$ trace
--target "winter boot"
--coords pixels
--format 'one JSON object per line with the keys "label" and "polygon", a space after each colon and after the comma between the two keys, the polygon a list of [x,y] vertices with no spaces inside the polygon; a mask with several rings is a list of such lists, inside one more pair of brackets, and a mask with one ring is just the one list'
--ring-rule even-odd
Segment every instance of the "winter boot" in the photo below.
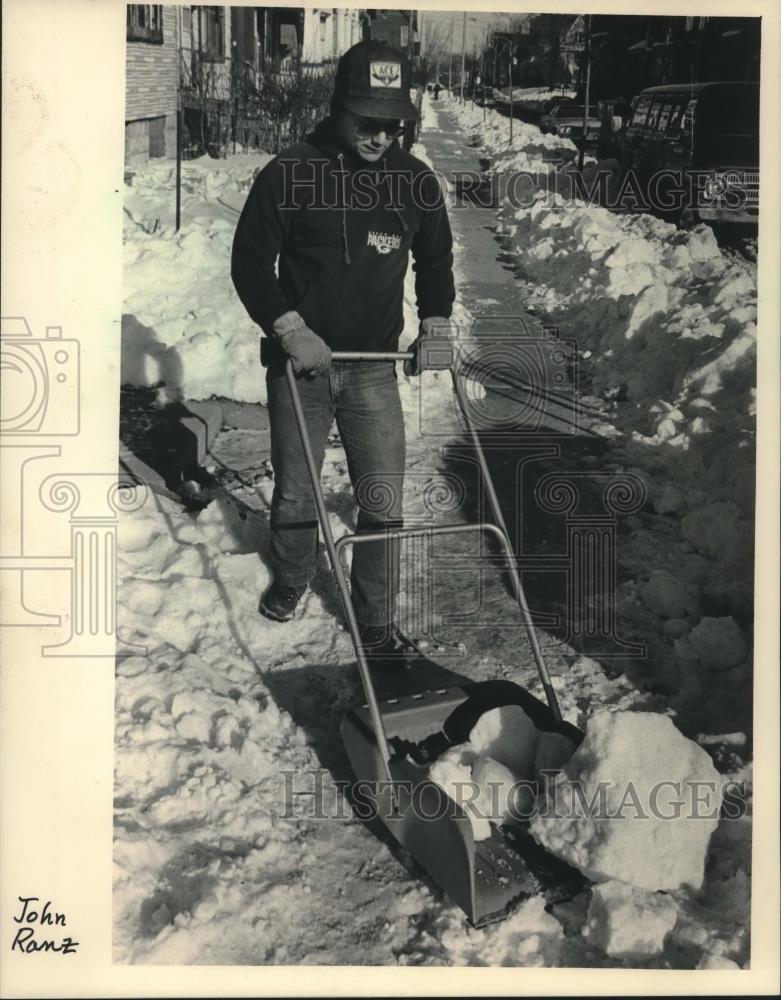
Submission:
{"label": "winter boot", "polygon": [[291,619],[306,589],[306,585],[301,587],[292,587],[273,582],[261,599],[259,606],[259,612],[266,617],[274,621],[283,622]]}

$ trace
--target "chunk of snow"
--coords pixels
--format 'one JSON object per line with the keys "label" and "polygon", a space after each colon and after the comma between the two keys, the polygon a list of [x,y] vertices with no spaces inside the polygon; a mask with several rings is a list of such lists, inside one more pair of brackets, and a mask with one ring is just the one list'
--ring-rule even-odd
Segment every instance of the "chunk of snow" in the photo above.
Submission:
{"label": "chunk of snow", "polygon": [[697,965],[697,970],[719,970],[728,971],[741,970],[741,966],[732,960],[722,955],[716,954],[704,956]]}
{"label": "chunk of snow", "polygon": [[691,231],[688,237],[687,246],[689,254],[692,260],[697,261],[709,260],[716,257],[720,256],[720,251],[713,230],[708,226],[703,225],[697,227]]}
{"label": "chunk of snow", "polygon": [[512,824],[531,816],[534,794],[530,783],[521,781],[507,768],[489,757],[479,757],[473,762],[471,776],[479,791],[474,805],[480,816],[500,825]]}
{"label": "chunk of snow", "polygon": [[618,880],[651,890],[673,890],[686,883],[696,889],[702,885],[706,853],[710,837],[718,823],[721,788],[720,778],[707,752],[682,735],[667,716],[637,712],[603,712],[590,719],[584,741],[559,775],[549,782],[530,827],[532,834],[544,847],[574,866],[595,882]]}
{"label": "chunk of snow", "polygon": [[673,513],[680,509],[683,502],[683,497],[681,492],[675,485],[668,481],[665,481],[655,488],[651,495],[651,502],[656,513],[661,514]]}
{"label": "chunk of snow", "polygon": [[684,635],[689,630],[690,625],[686,620],[678,618],[670,618],[663,623],[662,630],[664,634],[673,638],[679,638]]}
{"label": "chunk of snow", "polygon": [[658,256],[650,242],[644,239],[631,237],[622,240],[606,258],[604,263],[607,268],[618,268],[640,263],[653,264],[658,260]]}
{"label": "chunk of snow", "polygon": [[713,558],[720,556],[727,557],[732,553],[737,544],[737,531],[736,510],[733,504],[718,502],[686,515],[681,522],[681,536],[691,542],[699,552],[706,556]]}
{"label": "chunk of snow", "polygon": [[692,592],[691,588],[686,586],[669,573],[665,572],[659,572],[652,575],[651,579],[640,588],[640,596],[645,606],[660,617],[668,619],[676,619],[683,618],[686,614],[696,610],[696,598]]}
{"label": "chunk of snow", "polygon": [[472,777],[472,766],[478,755],[474,747],[469,742],[453,747],[435,761],[429,772],[429,778],[443,789],[452,800],[463,808],[471,823],[475,841],[487,839],[491,834],[490,821],[478,812],[474,804],[477,793]]}
{"label": "chunk of snow", "polygon": [[610,957],[620,959],[643,959],[659,954],[663,949],[666,937],[675,925],[677,918],[677,908],[674,900],[666,894],[649,892],[617,881],[613,881],[595,886],[583,935],[590,944],[602,950]]}
{"label": "chunk of snow", "polygon": [[537,739],[534,764],[534,778],[539,780],[542,772],[558,771],[574,753],[576,748],[575,743],[567,737],[558,733],[541,731]]}
{"label": "chunk of snow", "polygon": [[492,709],[482,714],[469,735],[470,742],[479,755],[490,757],[521,778],[531,777],[533,773],[538,732],[532,721],[520,706],[510,705]]}
{"label": "chunk of snow", "polygon": [[748,647],[739,625],[730,615],[722,618],[704,617],[691,631],[688,637],[702,664],[716,670],[724,670],[737,665],[745,659],[748,653]]}

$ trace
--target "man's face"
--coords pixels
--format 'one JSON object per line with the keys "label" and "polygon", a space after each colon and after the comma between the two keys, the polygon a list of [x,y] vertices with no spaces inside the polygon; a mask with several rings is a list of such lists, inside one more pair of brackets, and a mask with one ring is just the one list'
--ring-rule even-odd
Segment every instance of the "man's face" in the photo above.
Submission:
{"label": "man's face", "polygon": [[399,119],[384,119],[359,116],[346,111],[340,111],[336,117],[336,129],[339,140],[344,147],[366,162],[372,163],[380,160],[395,139],[404,130]]}

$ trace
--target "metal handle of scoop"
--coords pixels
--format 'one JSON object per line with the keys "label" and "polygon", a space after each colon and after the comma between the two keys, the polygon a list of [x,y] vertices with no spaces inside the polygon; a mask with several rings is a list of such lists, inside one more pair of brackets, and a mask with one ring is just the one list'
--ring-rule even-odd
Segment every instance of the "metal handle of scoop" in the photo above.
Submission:
{"label": "metal handle of scoop", "polygon": [[[384,777],[392,785],[393,781],[389,768],[390,753],[385,729],[368,665],[360,640],[357,621],[346,576],[338,553],[345,544],[436,534],[459,533],[467,531],[487,531],[496,537],[504,554],[516,601],[520,609],[540,678],[551,710],[557,721],[561,721],[561,713],[535,630],[510,542],[506,524],[478,435],[469,417],[466,399],[455,362],[450,367],[455,395],[475,450],[495,524],[459,525],[420,529],[391,529],[375,533],[349,534],[335,542],[329,521],[319,474],[311,446],[292,362],[287,360],[286,374],[296,421],[311,482],[318,517],[329,559],[338,587],[356,654],[359,671],[382,759]],[[413,352],[332,352],[332,361],[390,361],[413,360]]]}

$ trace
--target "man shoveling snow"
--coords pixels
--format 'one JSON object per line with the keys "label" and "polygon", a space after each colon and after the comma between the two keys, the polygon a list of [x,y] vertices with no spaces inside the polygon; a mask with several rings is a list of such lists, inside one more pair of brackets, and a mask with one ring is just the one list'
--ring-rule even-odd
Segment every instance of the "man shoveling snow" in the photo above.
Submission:
{"label": "man shoveling snow", "polygon": [[[292,360],[319,475],[331,422],[336,418],[359,511],[358,530],[377,531],[400,524],[405,455],[404,425],[394,361],[332,361],[331,351],[396,352],[403,325],[404,280],[410,252],[415,262],[420,339],[436,330],[445,336],[454,298],[452,238],[442,194],[431,170],[398,146],[403,121],[418,117],[409,99],[411,69],[405,56],[382,42],[362,42],[350,49],[339,61],[331,114],[306,141],[272,159],[255,181],[236,230],[231,274],[242,302],[269,339],[267,382],[275,486],[271,508],[271,557],[274,582],[261,600],[260,611],[277,622],[290,620],[316,570],[317,525],[313,495],[285,372],[288,359]],[[376,663],[397,653],[392,628],[398,582],[396,544],[385,540],[356,547],[352,567],[352,593],[362,644]],[[405,363],[406,374],[419,374],[419,361]]]}

